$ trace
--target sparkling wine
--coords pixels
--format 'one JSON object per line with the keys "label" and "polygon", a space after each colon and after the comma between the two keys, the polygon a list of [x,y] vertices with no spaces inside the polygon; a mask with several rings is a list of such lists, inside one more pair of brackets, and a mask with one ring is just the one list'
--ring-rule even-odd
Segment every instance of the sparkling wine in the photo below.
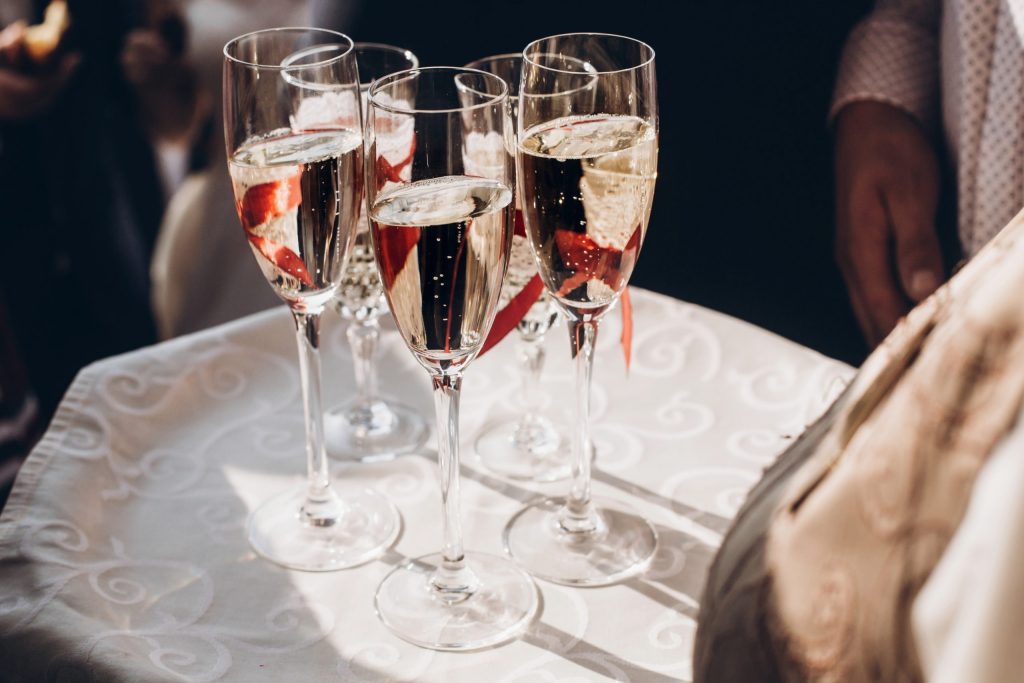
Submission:
{"label": "sparkling wine", "polygon": [[385,303],[383,288],[374,257],[373,248],[368,227],[360,219],[355,239],[334,303],[341,315],[358,320],[371,320],[377,318],[384,309]]}
{"label": "sparkling wine", "polygon": [[[519,227],[523,225],[521,209],[517,207],[515,211],[517,227],[513,238],[508,268],[499,303],[499,309],[504,308],[530,281],[538,272],[536,261],[524,231]],[[529,340],[541,338],[551,327],[557,318],[557,311],[552,304],[550,297],[545,291],[540,296],[527,311],[517,325],[518,332]]]}
{"label": "sparkling wine", "polygon": [[539,261],[541,277],[564,305],[582,309],[606,308],[628,283],[647,227],[653,197],[657,162],[657,139],[653,125],[637,117],[600,115],[562,118],[533,127],[524,133],[521,144],[521,184],[528,231]]}
{"label": "sparkling wine", "polygon": [[[375,260],[366,212],[362,211],[359,216],[354,244],[341,281],[334,304],[339,314],[344,317],[364,321],[376,319],[385,309],[386,302]],[[396,180],[406,182],[410,180],[410,165],[414,148],[414,131],[411,119],[378,112],[374,148],[376,155],[386,161]],[[409,107],[405,100],[393,100],[383,94],[379,99],[398,107]],[[360,92],[363,98],[362,107],[366,111],[366,90]]]}
{"label": "sparkling wine", "polygon": [[493,320],[506,266],[512,228],[510,210],[512,191],[503,183],[479,177],[453,176],[400,185],[378,195],[371,210],[371,221],[382,282],[399,330],[420,361],[431,366],[459,365],[478,352]]}
{"label": "sparkling wine", "polygon": [[362,194],[362,139],[359,132],[345,129],[296,133],[286,132],[256,139],[242,146],[232,157],[229,164],[239,217],[263,274],[283,300],[321,306],[329,300],[338,284],[346,245],[355,226]]}

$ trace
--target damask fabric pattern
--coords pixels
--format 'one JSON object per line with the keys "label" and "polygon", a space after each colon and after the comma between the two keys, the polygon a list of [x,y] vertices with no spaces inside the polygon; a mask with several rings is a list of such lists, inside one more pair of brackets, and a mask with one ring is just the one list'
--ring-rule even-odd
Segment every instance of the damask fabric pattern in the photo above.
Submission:
{"label": "damask fabric pattern", "polygon": [[[634,290],[634,355],[628,378],[621,357],[617,316],[609,316],[598,341],[593,407],[597,460],[595,492],[628,500],[656,524],[661,547],[647,576],[612,587],[582,590],[541,583],[542,615],[521,641],[478,653],[436,653],[411,646],[391,636],[373,615],[372,594],[385,573],[406,558],[436,551],[440,542],[440,507],[432,452],[383,463],[335,466],[335,475],[386,493],[402,511],[405,530],[396,545],[382,560],[345,572],[320,574],[286,571],[253,556],[241,528],[248,510],[301,475],[302,423],[292,325],[284,309],[92,365],[75,381],[52,427],[29,459],[0,521],[0,670],[13,681],[103,682],[457,681],[631,681],[647,683],[690,680],[692,640],[699,597],[708,565],[734,512],[764,466],[834,398],[851,374],[849,368],[739,321],[648,292]],[[534,492],[564,493],[565,483],[531,487],[510,483],[484,472],[472,455],[473,436],[490,421],[517,408],[515,344],[502,344],[468,369],[463,393],[463,515],[468,548],[501,553],[500,529]],[[429,381],[392,330],[382,337],[382,388],[430,414]],[[544,385],[551,398],[547,413],[567,423],[574,388],[564,327],[550,334]],[[343,326],[332,317],[325,321],[325,383],[328,406],[341,402],[353,385]]]}
{"label": "damask fabric pattern", "polygon": [[[989,457],[1016,424],[1024,402],[1024,313],[1018,293],[1024,289],[1024,218],[1023,213],[951,281],[913,311],[869,358],[841,402],[784,456],[745,506],[759,511],[759,519],[751,524],[749,509],[742,509],[714,567],[703,606],[698,644],[698,680],[712,681],[724,666],[740,673],[738,680],[823,681],[924,681],[911,621],[915,598],[945,551],[968,507],[975,479]],[[932,610],[957,619],[953,606],[972,602],[962,584],[945,600],[932,598]],[[935,631],[943,631],[942,623],[917,614],[917,631],[925,636],[925,651],[935,663]],[[987,652],[975,637],[957,664]],[[978,571],[990,574],[1008,566],[987,560]],[[747,652],[739,663],[724,661],[728,652]],[[744,589],[757,598],[738,603]]]}
{"label": "damask fabric pattern", "polygon": [[874,11],[853,30],[844,51],[831,112],[832,117],[845,105],[858,100],[879,100],[905,109],[931,130],[940,118],[951,157],[956,165],[960,240],[966,256],[973,255],[1003,227],[1024,204],[1024,0],[879,0]]}

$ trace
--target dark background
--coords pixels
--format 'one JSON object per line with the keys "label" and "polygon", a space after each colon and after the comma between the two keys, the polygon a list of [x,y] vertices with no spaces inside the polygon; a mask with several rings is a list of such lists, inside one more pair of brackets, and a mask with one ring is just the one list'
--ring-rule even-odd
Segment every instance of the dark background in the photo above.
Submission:
{"label": "dark background", "polygon": [[520,51],[532,39],[563,32],[592,31],[629,35],[648,42],[655,49],[660,115],[659,175],[650,227],[632,283],[734,315],[851,363],[859,363],[866,351],[848,305],[832,254],[833,202],[831,143],[826,118],[838,59],[845,35],[872,4],[866,0],[723,1],[637,2],[398,2],[370,1],[343,28],[357,40],[391,43],[412,49],[424,65],[460,65],[485,55]]}

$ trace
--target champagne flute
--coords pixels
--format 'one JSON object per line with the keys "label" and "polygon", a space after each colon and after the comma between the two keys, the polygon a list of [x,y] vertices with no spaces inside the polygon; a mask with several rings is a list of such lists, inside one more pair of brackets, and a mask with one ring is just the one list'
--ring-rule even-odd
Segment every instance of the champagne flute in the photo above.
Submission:
{"label": "champagne flute", "polygon": [[325,305],[334,297],[351,242],[362,196],[363,142],[357,106],[355,122],[338,120],[339,104],[359,98],[353,42],[343,34],[319,29],[282,28],[253,32],[231,40],[224,48],[224,119],[229,168],[240,220],[252,251],[266,279],[292,312],[297,336],[306,433],[307,482],[267,500],[250,515],[247,525],[248,540],[257,553],[285,567],[314,571],[342,569],[377,558],[394,542],[400,528],[399,514],[386,498],[370,490],[351,488],[340,495],[330,483],[323,439],[319,345],[320,315]]}
{"label": "champagne flute", "polygon": [[[378,318],[387,308],[373,253],[365,211],[360,211],[355,240],[333,304],[340,316],[349,321],[347,335],[353,359],[356,394],[355,399],[325,414],[325,443],[329,455],[341,459],[380,460],[411,451],[422,446],[428,435],[427,421],[410,407],[395,401],[385,401],[377,392],[377,376],[374,362],[379,340]],[[360,102],[365,117],[367,94],[372,80],[392,73],[417,67],[419,63],[413,52],[394,46],[375,43],[355,43],[359,80]]]}
{"label": "champagne flute", "polygon": [[[610,584],[643,572],[649,564],[658,546],[654,527],[622,502],[591,497],[590,388],[597,325],[626,287],[647,229],[656,178],[658,125],[653,49],[632,38],[601,34],[567,34],[536,40],[524,49],[517,145],[517,162],[526,228],[544,284],[568,319],[571,349],[576,365],[576,411],[571,490],[565,499],[546,499],[522,509],[508,524],[504,536],[506,551],[532,575],[566,585],[596,586]],[[581,72],[578,60],[591,66]]]}
{"label": "champagne flute", "polygon": [[[513,191],[512,130],[507,108],[507,88],[500,78],[479,71],[444,67],[406,71],[382,78],[371,86],[366,131],[369,156],[367,186],[372,239],[385,293],[400,334],[418,362],[430,373],[435,401],[442,508],[443,546],[440,553],[422,557],[392,571],[378,588],[374,604],[383,623],[401,638],[428,649],[467,650],[491,646],[518,636],[530,623],[538,607],[537,589],[528,575],[505,557],[464,551],[461,528],[459,481],[459,400],[463,372],[479,351],[493,321],[508,260],[513,226]],[[494,154],[486,161],[468,152],[485,146]],[[402,159],[389,158],[385,150],[407,149]]]}
{"label": "champagne flute", "polygon": [[[517,325],[522,382],[521,401],[523,409],[517,420],[500,422],[484,430],[475,440],[475,450],[483,465],[492,471],[509,478],[539,482],[551,482],[569,477],[571,470],[567,443],[553,422],[542,414],[544,398],[540,385],[540,377],[545,359],[544,342],[546,334],[558,318],[558,311],[548,293],[543,292]],[[537,267],[523,227],[522,214],[517,195],[515,230],[508,271],[501,295],[500,308],[506,305],[537,275]],[[523,55],[515,53],[486,57],[465,65],[500,76],[509,87],[509,96],[514,125],[518,117],[518,98]]]}

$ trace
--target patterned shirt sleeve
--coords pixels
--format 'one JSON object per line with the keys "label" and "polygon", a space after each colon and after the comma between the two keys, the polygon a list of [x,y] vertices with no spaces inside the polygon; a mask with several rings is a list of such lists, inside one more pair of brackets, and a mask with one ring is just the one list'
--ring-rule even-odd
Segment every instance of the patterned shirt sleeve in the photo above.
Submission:
{"label": "patterned shirt sleeve", "polygon": [[844,106],[853,102],[868,100],[888,103],[909,113],[928,129],[934,129],[938,115],[939,53],[938,49],[941,0],[878,0],[873,11],[853,29],[844,48],[829,116],[830,124]]}

